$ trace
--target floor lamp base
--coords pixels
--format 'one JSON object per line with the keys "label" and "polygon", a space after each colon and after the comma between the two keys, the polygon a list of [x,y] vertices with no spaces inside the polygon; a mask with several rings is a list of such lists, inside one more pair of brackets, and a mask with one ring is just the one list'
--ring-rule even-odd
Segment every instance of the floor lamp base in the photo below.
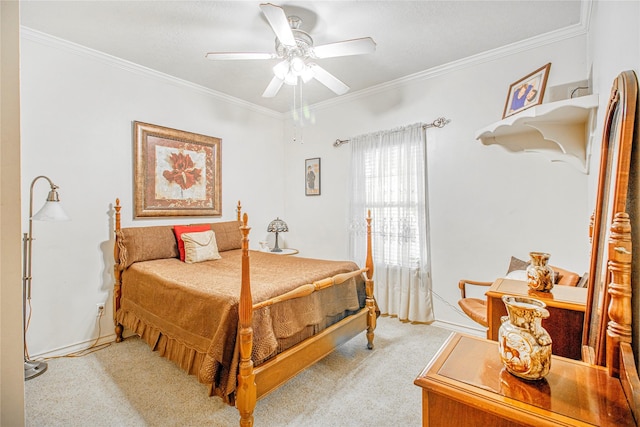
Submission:
{"label": "floor lamp base", "polygon": [[48,366],[46,362],[41,361],[37,361],[25,360],[24,363],[24,369],[25,381],[38,376],[42,374],[47,370]]}

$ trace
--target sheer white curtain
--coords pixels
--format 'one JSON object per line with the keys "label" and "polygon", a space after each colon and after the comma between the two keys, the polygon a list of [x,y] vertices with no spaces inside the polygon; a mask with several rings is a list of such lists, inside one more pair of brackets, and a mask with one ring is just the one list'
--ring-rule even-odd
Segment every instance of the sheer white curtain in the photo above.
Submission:
{"label": "sheer white curtain", "polygon": [[365,238],[367,209],[372,211],[372,220],[375,296],[382,313],[396,316],[400,319],[417,322],[429,322],[434,320],[431,296],[431,280],[428,235],[428,200],[426,162],[426,134],[422,123],[409,126],[350,138],[351,160],[349,237],[350,256],[361,263],[364,259],[366,250]]}

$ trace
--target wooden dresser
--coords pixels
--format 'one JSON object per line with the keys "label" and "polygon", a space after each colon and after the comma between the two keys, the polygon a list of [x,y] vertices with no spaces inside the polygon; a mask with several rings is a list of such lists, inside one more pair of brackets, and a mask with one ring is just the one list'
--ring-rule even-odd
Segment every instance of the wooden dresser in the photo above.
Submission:
{"label": "wooden dresser", "polygon": [[579,361],[553,356],[550,373],[540,381],[527,381],[517,378],[503,369],[496,342],[456,333],[451,335],[440,351],[413,383],[423,389],[422,396],[423,426],[489,426],[493,427],[510,426],[636,426],[619,380],[608,375],[606,368],[587,364]]}
{"label": "wooden dresser", "polygon": [[587,289],[567,286],[554,286],[550,292],[539,292],[531,290],[525,281],[514,280],[501,278],[495,281],[486,293],[487,299],[487,312],[488,324],[487,339],[498,340],[498,330],[501,324],[501,317],[507,315],[506,308],[501,298],[504,295],[525,296],[544,301],[551,316],[541,322],[553,340],[552,347],[553,354],[578,360],[581,359],[581,344],[587,297]]}

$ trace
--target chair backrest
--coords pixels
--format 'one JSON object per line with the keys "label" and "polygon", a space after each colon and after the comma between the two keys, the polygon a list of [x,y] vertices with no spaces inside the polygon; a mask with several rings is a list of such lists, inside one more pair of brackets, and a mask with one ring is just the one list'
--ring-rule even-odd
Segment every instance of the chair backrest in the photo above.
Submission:
{"label": "chair backrest", "polygon": [[632,349],[630,343],[620,343],[620,380],[631,410],[636,421],[639,419],[640,413],[640,380],[637,372]]}

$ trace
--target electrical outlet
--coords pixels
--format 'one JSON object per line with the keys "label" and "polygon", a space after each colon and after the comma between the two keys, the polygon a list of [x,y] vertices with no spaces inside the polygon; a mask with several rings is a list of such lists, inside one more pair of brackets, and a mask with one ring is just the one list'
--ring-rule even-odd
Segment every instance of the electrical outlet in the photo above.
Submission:
{"label": "electrical outlet", "polygon": [[101,317],[104,313],[105,309],[105,303],[97,303],[97,317]]}

